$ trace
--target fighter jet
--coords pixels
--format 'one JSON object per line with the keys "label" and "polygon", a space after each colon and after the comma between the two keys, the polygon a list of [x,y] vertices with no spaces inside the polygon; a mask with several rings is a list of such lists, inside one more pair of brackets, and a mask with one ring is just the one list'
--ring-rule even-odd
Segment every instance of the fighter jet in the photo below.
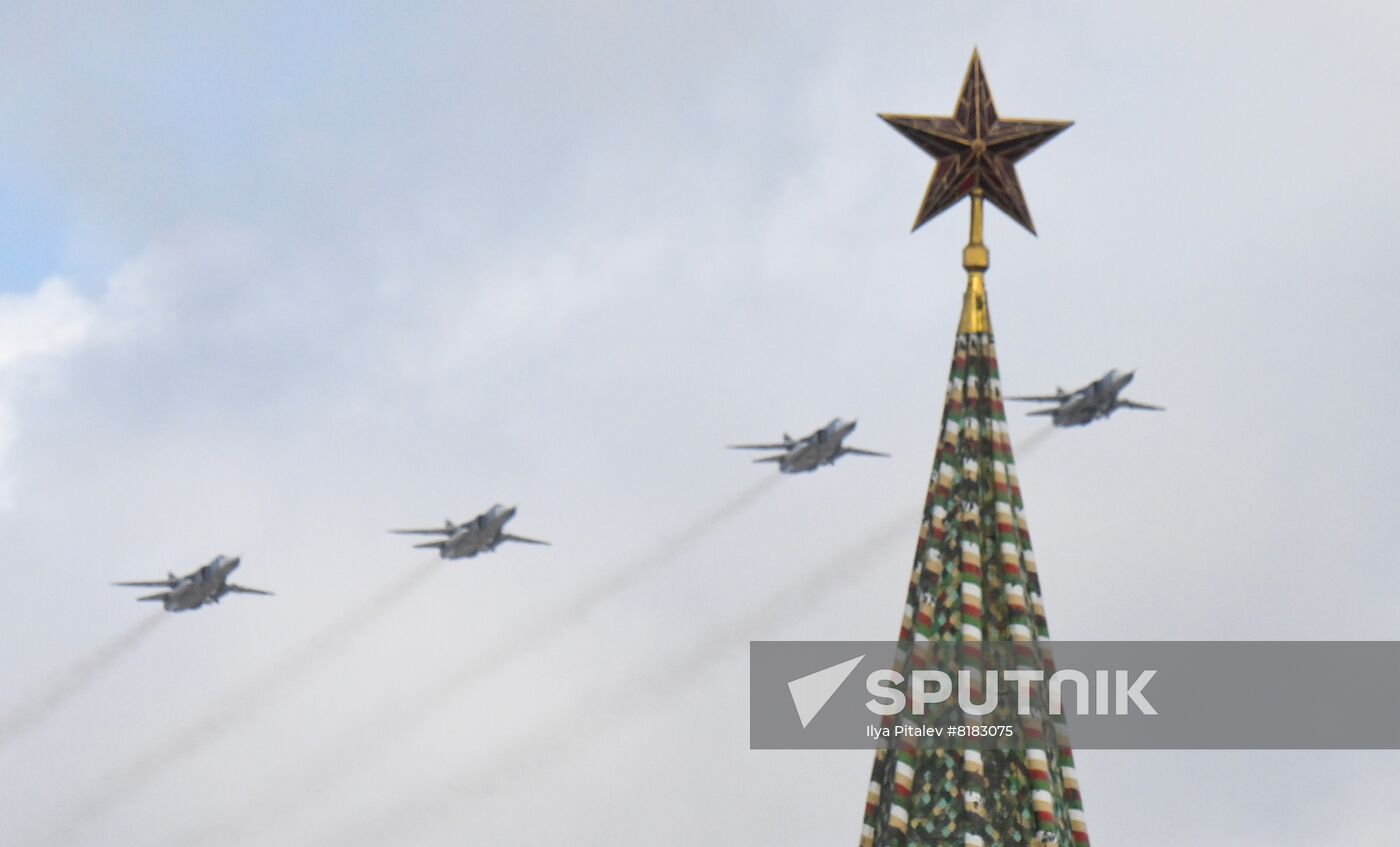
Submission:
{"label": "fighter jet", "polygon": [[497,503],[487,511],[461,524],[454,524],[449,518],[443,528],[390,530],[397,534],[440,535],[445,536],[440,540],[416,544],[414,548],[436,548],[443,559],[471,558],[480,553],[491,552],[502,542],[511,541],[548,546],[549,542],[519,536],[504,532],[504,526],[516,515],[517,507],[505,507]]}
{"label": "fighter jet", "polygon": [[1120,374],[1117,370],[1111,370],[1099,379],[1075,391],[1066,393],[1063,389],[1057,389],[1056,395],[1008,397],[1009,401],[1054,402],[1056,407],[1032,411],[1030,415],[1050,415],[1054,426],[1062,428],[1085,425],[1097,419],[1109,417],[1117,409],[1124,408],[1163,411],[1163,407],[1139,403],[1119,397],[1119,393],[1134,379],[1135,371]]}
{"label": "fighter jet", "polygon": [[229,593],[241,593],[271,596],[272,592],[235,585],[227,582],[228,576],[242,563],[239,556],[226,557],[219,555],[202,567],[182,577],[169,573],[167,579],[155,581],[116,582],[112,585],[128,587],[160,587],[168,590],[138,598],[138,601],[160,601],[166,611],[175,612],[195,609],[207,603],[217,604],[222,597]]}
{"label": "fighter jet", "polygon": [[835,418],[824,427],[803,438],[795,440],[785,433],[782,443],[730,445],[730,449],[781,450],[782,454],[753,460],[759,463],[777,463],[780,471],[787,474],[809,472],[823,465],[833,464],[839,457],[850,454],[881,457],[886,457],[890,454],[844,446],[843,441],[856,427],[857,422]]}

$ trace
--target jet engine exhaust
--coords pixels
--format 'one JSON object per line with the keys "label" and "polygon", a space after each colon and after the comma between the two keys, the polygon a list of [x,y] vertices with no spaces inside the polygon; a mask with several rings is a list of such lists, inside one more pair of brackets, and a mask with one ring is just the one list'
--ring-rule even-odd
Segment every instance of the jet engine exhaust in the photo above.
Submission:
{"label": "jet engine exhaust", "polygon": [[1022,441],[1012,445],[1018,458],[1030,455],[1054,432],[1055,427],[1051,424],[1047,423],[1034,431]]}
{"label": "jet engine exhaust", "polygon": [[[663,662],[642,662],[634,675],[584,694],[576,703],[571,701],[568,731],[526,733],[485,762],[461,772],[430,788],[413,791],[403,803],[368,824],[362,821],[319,843],[338,847],[402,842],[446,822],[451,814],[464,810],[461,799],[471,795],[475,800],[512,780],[526,776],[521,763],[547,760],[555,764],[587,742],[597,742],[621,725],[666,703],[691,694],[713,667],[739,653],[755,635],[800,619],[896,541],[913,542],[918,533],[918,516],[909,514],[880,525],[854,543],[765,597],[764,602],[751,614],[731,624],[709,630],[689,648]],[[672,673],[677,666],[687,669],[683,676]]]}
{"label": "jet engine exhaust", "polygon": [[[575,629],[609,600],[677,562],[710,533],[747,510],[785,480],[779,474],[763,478],[649,546],[615,570],[579,590],[559,608],[542,615],[552,622],[547,630],[533,623],[496,641],[504,646],[492,653],[479,653],[438,678],[432,688],[405,702],[384,704],[377,713],[341,734],[311,759],[313,765],[294,780],[283,779],[251,804],[259,810],[258,826],[265,827],[321,796],[389,746],[408,727],[416,726],[497,672],[514,665],[534,651],[559,639],[559,632]],[[200,842],[209,845],[247,841],[247,821],[240,817],[217,822],[205,820],[199,834]]]}
{"label": "jet engine exhaust", "polygon": [[71,698],[100,676],[110,665],[135,649],[166,617],[165,612],[157,612],[123,631],[93,652],[81,658],[26,703],[20,705],[10,714],[0,717],[0,749],[40,725],[59,710]]}
{"label": "jet engine exhaust", "polygon": [[438,560],[427,560],[322,629],[280,661],[219,697],[210,712],[172,733],[163,741],[147,746],[140,757],[96,782],[102,788],[63,816],[62,831],[53,835],[54,844],[79,841],[84,830],[99,820],[119,802],[138,793],[163,772],[193,758],[233,730],[249,722],[309,676],[309,669],[336,654],[357,634],[376,622],[441,565]]}

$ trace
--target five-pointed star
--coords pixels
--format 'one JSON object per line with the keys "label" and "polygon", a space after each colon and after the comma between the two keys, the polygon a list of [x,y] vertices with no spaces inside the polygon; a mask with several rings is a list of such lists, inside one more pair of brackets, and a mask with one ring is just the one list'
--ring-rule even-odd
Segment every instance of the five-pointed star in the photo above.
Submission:
{"label": "five-pointed star", "polygon": [[915,230],[977,188],[983,189],[986,199],[1034,234],[1035,230],[1013,164],[1070,126],[1073,122],[999,119],[978,55],[974,50],[953,115],[949,117],[881,114],[881,118],[938,161],[914,225]]}

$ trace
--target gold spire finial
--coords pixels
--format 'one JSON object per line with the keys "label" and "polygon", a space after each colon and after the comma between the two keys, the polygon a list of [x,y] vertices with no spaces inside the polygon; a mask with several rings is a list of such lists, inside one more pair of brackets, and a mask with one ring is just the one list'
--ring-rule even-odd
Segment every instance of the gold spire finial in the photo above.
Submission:
{"label": "gold spire finial", "polygon": [[968,280],[958,332],[962,334],[991,333],[991,327],[983,274],[989,268],[989,252],[982,240],[984,191],[978,187],[971,190],[971,215],[970,238],[963,252],[963,265],[968,274]]}

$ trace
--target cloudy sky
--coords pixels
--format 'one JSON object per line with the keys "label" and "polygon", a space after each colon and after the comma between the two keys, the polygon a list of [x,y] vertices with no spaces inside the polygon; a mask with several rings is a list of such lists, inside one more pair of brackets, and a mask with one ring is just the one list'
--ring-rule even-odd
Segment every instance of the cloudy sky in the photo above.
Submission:
{"label": "cloudy sky", "polygon": [[[855,844],[870,754],[748,751],[746,641],[756,638],[872,639],[896,635],[960,301],[964,211],[907,233],[932,162],[874,117],[879,110],[947,114],[976,44],[1003,115],[1077,121],[1018,169],[1041,237],[989,213],[990,297],[1007,393],[1075,386],[1111,367],[1140,368],[1130,396],[1171,408],[1039,438],[1036,419],[1013,418],[1020,471],[1054,634],[1069,639],[1394,639],[1395,412],[1400,112],[1400,14],[1392,4],[787,3],[518,2],[492,4],[322,4],[8,3],[0,13],[0,522],[6,589],[0,602],[0,714],[25,724],[0,749],[0,841],[39,845],[306,844]],[[1078,756],[1091,834],[1100,844],[1391,845],[1396,753],[1082,752]],[[522,506],[513,529],[555,542],[436,567],[384,529],[470,516],[497,501]],[[219,552],[244,555],[238,581],[278,592],[150,622],[154,610],[106,583],[190,570]],[[861,419],[854,444],[894,454],[782,480],[721,446],[806,432],[836,415]]]}

